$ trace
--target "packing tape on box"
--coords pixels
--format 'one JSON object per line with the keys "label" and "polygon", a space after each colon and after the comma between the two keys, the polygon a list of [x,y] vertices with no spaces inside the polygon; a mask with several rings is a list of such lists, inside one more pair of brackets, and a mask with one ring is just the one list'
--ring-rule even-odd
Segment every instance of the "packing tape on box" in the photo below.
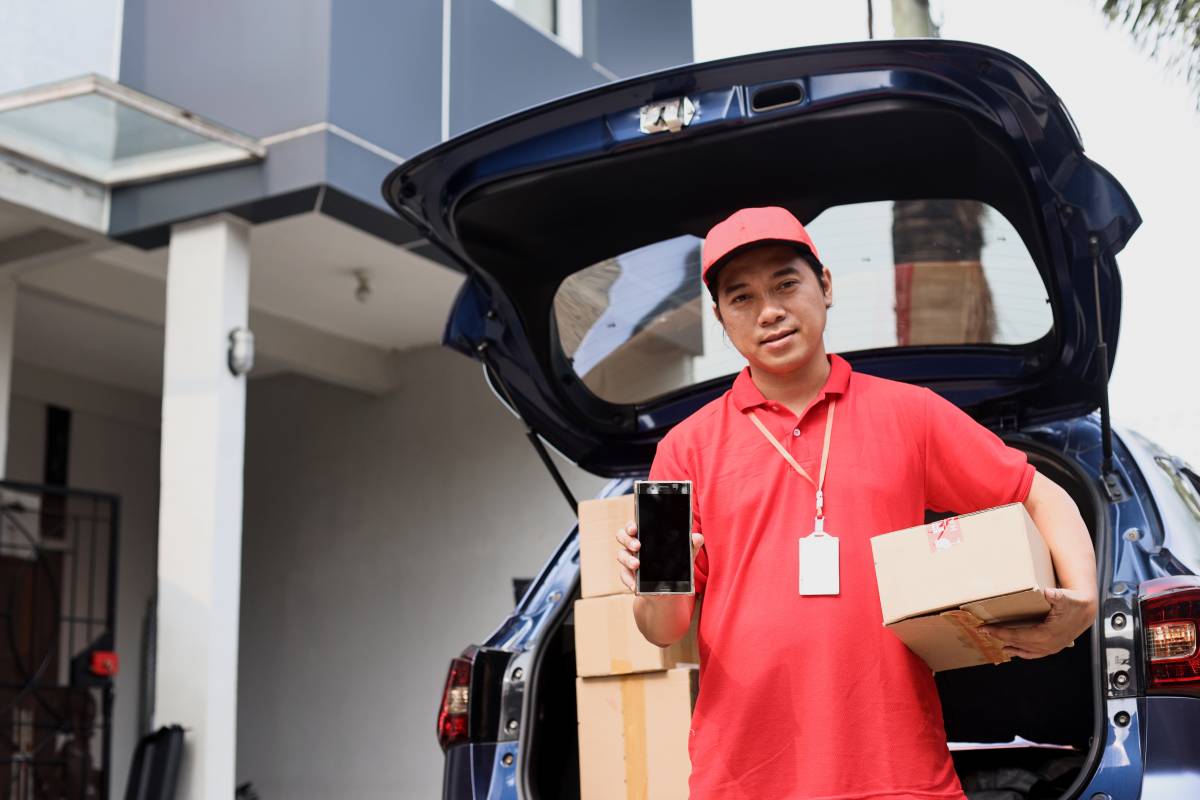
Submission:
{"label": "packing tape on box", "polygon": [[931,523],[927,527],[927,536],[930,552],[937,553],[947,551],[955,545],[961,544],[963,539],[960,525],[957,517]]}
{"label": "packing tape on box", "polygon": [[993,664],[1007,663],[1012,658],[1003,652],[1003,643],[981,631],[977,628],[987,623],[967,610],[952,610],[941,613],[941,616],[951,619],[959,628],[959,640],[976,650]]}
{"label": "packing tape on box", "polygon": [[646,716],[646,679],[624,678],[620,680],[624,742],[624,765],[627,800],[647,800],[648,794]]}

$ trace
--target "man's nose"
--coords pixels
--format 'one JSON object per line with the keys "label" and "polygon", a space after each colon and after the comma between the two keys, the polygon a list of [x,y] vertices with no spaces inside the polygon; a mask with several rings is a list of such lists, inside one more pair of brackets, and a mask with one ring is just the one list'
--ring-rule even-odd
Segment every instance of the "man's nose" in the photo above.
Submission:
{"label": "man's nose", "polygon": [[768,300],[764,305],[760,311],[760,323],[766,326],[772,325],[777,322],[785,316],[785,312],[782,306],[774,301]]}

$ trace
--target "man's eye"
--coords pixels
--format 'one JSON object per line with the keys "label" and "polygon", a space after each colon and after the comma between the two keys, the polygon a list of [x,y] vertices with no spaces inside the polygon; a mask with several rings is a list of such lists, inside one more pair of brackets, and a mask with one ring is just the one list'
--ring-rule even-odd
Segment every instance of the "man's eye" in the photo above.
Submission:
{"label": "man's eye", "polygon": [[789,279],[781,284],[780,287],[784,289],[789,288],[793,286],[798,285],[798,281],[793,279]]}
{"label": "man's eye", "polygon": [[744,295],[738,295],[734,297],[731,301],[733,303],[737,303],[742,300],[746,299],[747,296],[743,294]]}

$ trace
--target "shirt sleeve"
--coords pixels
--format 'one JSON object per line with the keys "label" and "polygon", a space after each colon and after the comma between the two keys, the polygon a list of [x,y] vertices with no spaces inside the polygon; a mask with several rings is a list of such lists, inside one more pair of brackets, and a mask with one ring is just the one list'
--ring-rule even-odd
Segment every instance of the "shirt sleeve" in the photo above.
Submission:
{"label": "shirt sleeve", "polygon": [[[648,476],[649,480],[683,481],[688,480],[692,481],[692,531],[703,533],[698,495],[699,487],[685,455],[679,452],[672,438],[669,434],[659,442]],[[705,545],[696,556],[694,572],[696,595],[698,601],[702,595],[708,578],[708,559]]]}
{"label": "shirt sleeve", "polygon": [[994,433],[976,421],[952,403],[931,390],[925,389],[925,498],[927,507],[938,512],[969,513],[1006,504],[1026,501],[1036,471],[1023,452],[1007,445]]}

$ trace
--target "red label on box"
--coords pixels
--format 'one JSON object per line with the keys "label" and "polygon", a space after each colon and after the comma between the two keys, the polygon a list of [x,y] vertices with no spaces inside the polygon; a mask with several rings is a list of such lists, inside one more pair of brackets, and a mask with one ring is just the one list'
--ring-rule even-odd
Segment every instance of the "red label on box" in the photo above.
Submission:
{"label": "red label on box", "polygon": [[962,534],[957,518],[937,521],[927,526],[927,532],[930,550],[935,553],[946,550],[962,541]]}

